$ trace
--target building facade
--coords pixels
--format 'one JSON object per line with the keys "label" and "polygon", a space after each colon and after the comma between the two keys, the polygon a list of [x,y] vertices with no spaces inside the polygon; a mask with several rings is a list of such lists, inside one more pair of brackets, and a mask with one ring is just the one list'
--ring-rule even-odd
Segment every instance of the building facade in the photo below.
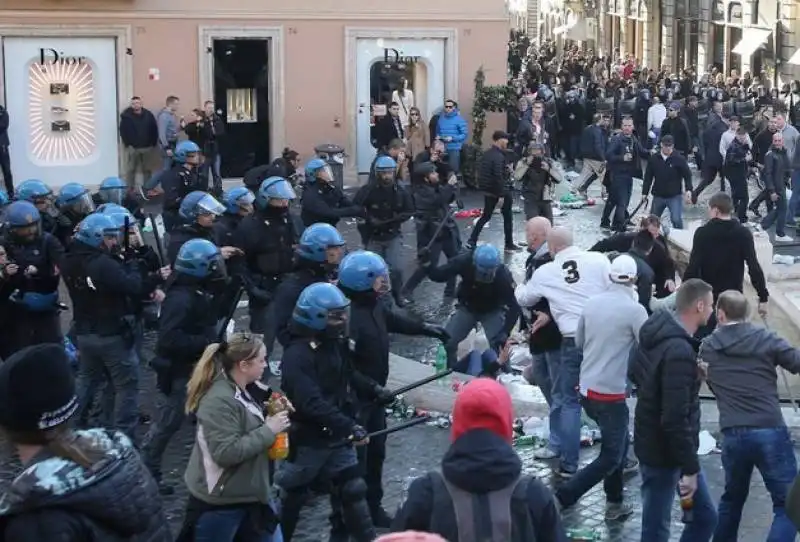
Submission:
{"label": "building facade", "polygon": [[[0,100],[9,110],[12,166],[18,179],[37,177],[56,186],[72,180],[95,184],[105,176],[119,174],[122,155],[117,136],[118,117],[132,96],[140,96],[154,113],[162,108],[167,95],[181,98],[180,114],[189,122],[191,111],[211,99],[228,124],[222,155],[224,176],[237,177],[247,168],[273,159],[289,146],[308,159],[315,145],[334,142],[347,152],[346,179],[352,180],[367,170],[374,154],[369,127],[401,93],[405,107],[418,106],[427,120],[447,98],[457,99],[465,118],[470,121],[475,71],[483,65],[488,85],[506,82],[506,46],[509,24],[504,0],[444,0],[434,3],[423,0],[409,0],[395,7],[366,0],[297,0],[279,5],[258,0],[131,0],[79,0],[67,3],[51,0],[4,0],[0,9]],[[500,116],[489,119],[499,127]]]}

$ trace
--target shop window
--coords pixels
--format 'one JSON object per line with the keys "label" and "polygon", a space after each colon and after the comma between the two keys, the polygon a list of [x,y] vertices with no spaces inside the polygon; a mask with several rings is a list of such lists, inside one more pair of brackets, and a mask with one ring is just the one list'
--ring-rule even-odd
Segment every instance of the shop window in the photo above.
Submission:
{"label": "shop window", "polygon": [[413,106],[420,108],[422,115],[426,120],[431,113],[424,110],[427,102],[427,67],[424,62],[404,63],[388,63],[380,61],[373,64],[370,69],[370,92],[374,115],[379,116],[386,115],[389,104],[393,101],[398,101],[401,110],[400,114],[403,119],[407,118],[408,109]]}
{"label": "shop window", "polygon": [[759,0],[755,0],[751,2],[751,24],[755,26],[759,25]]}
{"label": "shop window", "polygon": [[229,88],[226,93],[227,113],[227,123],[250,123],[257,122],[257,108],[256,89],[250,88]]}
{"label": "shop window", "polygon": [[699,55],[699,31],[700,33],[699,22],[697,19],[693,19],[690,23],[689,28],[690,35],[689,52],[689,64],[698,68],[697,63]]}
{"label": "shop window", "polygon": [[742,11],[742,7],[740,3],[736,2],[732,2],[729,6],[729,23],[736,25],[743,25]]}
{"label": "shop window", "polygon": [[714,65],[721,70],[724,64],[725,52],[725,33],[726,27],[722,25],[712,25],[713,31],[713,49],[711,58]]}
{"label": "shop window", "polygon": [[682,20],[676,21],[676,29],[674,43],[674,51],[676,64],[679,69],[682,69],[686,64],[686,51],[685,47],[686,23]]}
{"label": "shop window", "polygon": [[725,5],[723,0],[714,0],[712,7],[712,20],[715,22],[725,22],[726,19],[725,14]]}
{"label": "shop window", "polygon": [[95,152],[97,145],[96,141],[94,80],[93,67],[88,58],[76,63],[50,62],[43,65],[37,62],[29,65],[29,90],[31,137],[31,153],[36,160],[43,164],[55,164],[85,159]]}
{"label": "shop window", "polygon": [[[729,75],[731,70],[736,70],[741,75],[741,55],[730,52],[729,55],[729,61],[728,72],[725,76]],[[731,50],[742,40],[742,29],[737,27],[730,27],[730,38]]]}

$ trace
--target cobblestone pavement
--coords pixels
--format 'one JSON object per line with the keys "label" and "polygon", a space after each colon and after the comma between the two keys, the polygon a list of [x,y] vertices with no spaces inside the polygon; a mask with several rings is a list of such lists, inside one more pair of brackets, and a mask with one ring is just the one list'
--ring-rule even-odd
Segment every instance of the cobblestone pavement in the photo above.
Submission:
{"label": "cobblestone pavement", "polygon": [[[448,445],[449,432],[435,427],[419,426],[389,436],[385,474],[386,510],[394,510],[399,502],[403,480],[411,473],[422,473],[437,466]],[[598,529],[604,540],[630,541],[639,540],[640,519],[639,512],[622,524],[607,524],[603,521],[604,503],[602,488],[598,487],[584,497],[578,505],[564,512],[564,520],[567,527],[589,527]],[[182,519],[186,496],[182,481],[183,471],[193,443],[193,428],[187,424],[172,441],[165,456],[165,481],[172,483],[179,489],[165,502],[169,519],[176,532]],[[750,499],[744,513],[740,538],[749,542],[765,539],[771,519],[771,503],[760,478],[756,476],[752,482]],[[597,206],[580,210],[572,210],[555,220],[558,225],[569,225],[574,231],[576,244],[587,247],[601,236],[598,225],[602,204],[601,200]],[[307,508],[294,539],[299,542],[318,542],[326,539],[328,506],[326,498],[318,498]],[[426,280],[415,293],[416,304],[409,310],[427,319],[444,321],[453,307],[440,305],[442,287]],[[432,361],[436,345],[431,339],[395,337],[392,344],[392,351],[397,354],[428,362]],[[719,455],[710,455],[701,459],[715,499],[720,498],[723,476]],[[519,452],[524,461],[526,471],[537,476],[550,485],[554,483],[548,464],[533,459],[532,448],[521,448]],[[156,415],[159,405],[152,375],[148,369],[142,385],[142,403],[145,413]],[[5,446],[0,444],[0,491],[18,466]],[[498,214],[485,229],[480,240],[502,245],[502,220]],[[409,274],[414,261],[414,243],[413,224],[407,224],[404,254]],[[627,483],[627,498],[638,504],[638,477],[632,477]],[[521,252],[508,257],[508,263],[516,273],[520,273],[526,256]],[[348,224],[343,229],[351,248],[358,246],[354,225]],[[524,240],[522,215],[516,214],[515,239],[519,242]],[[686,218],[702,218],[705,209],[700,206],[687,208]],[[466,207],[478,207],[482,201],[477,194],[465,194]],[[598,446],[582,450],[582,461],[591,461],[598,451]],[[678,508],[673,514],[673,540],[677,540],[680,529]],[[246,314],[237,314],[237,328],[246,327]],[[462,220],[462,231],[468,231],[471,220]],[[594,195],[599,196],[599,186],[595,182]]]}

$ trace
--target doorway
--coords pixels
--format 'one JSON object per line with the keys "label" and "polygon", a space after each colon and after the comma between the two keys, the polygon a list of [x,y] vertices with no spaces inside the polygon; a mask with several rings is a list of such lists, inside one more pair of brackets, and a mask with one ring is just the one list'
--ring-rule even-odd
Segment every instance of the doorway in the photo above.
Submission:
{"label": "doorway", "polygon": [[425,126],[438,107],[442,107],[445,97],[445,39],[402,39],[362,38],[356,40],[356,89],[357,111],[356,142],[356,161],[358,173],[367,173],[376,152],[372,142],[372,133],[375,123],[386,114],[390,103],[397,100],[402,92],[401,115],[412,106],[419,108]]}
{"label": "doorway", "polygon": [[223,178],[242,177],[247,170],[270,162],[270,44],[267,38],[212,39],[213,69],[213,95],[217,111],[222,117],[226,127],[225,136],[220,139],[221,171]]}

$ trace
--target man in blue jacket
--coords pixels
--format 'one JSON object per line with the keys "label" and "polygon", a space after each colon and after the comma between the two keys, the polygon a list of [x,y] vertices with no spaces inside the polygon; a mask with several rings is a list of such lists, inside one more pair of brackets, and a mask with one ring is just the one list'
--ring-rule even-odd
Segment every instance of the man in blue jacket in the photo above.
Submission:
{"label": "man in blue jacket", "polygon": [[[634,123],[632,118],[624,117],[621,124],[622,130],[621,134],[612,138],[607,149],[606,156],[611,177],[611,185],[608,198],[603,210],[600,227],[604,229],[612,229],[616,232],[626,232],[627,220],[627,212],[633,188],[633,177],[641,177],[641,158],[645,158],[649,155],[637,138],[633,134]],[[611,215],[614,211],[613,221],[611,221]]]}
{"label": "man in blue jacket", "polygon": [[467,123],[460,114],[457,104],[454,100],[446,100],[443,113],[439,117],[436,129],[436,137],[445,143],[448,154],[451,167],[454,173],[459,174],[460,170],[460,154],[462,146],[467,137]]}

